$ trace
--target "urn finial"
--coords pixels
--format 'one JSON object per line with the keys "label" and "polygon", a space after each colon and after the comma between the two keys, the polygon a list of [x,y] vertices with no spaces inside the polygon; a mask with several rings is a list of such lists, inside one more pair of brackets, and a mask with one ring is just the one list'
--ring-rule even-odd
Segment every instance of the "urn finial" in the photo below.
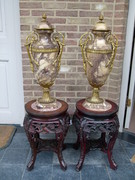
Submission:
{"label": "urn finial", "polygon": [[42,17],[42,21],[46,21],[47,17],[45,13],[43,13]]}
{"label": "urn finial", "polygon": [[46,31],[50,30],[48,31],[53,31],[53,28],[51,24],[47,21],[47,15],[44,13],[43,13],[41,22],[40,23],[37,27],[36,29],[39,30],[48,30]]}
{"label": "urn finial", "polygon": [[104,17],[102,13],[101,13],[99,17],[99,20],[102,21],[104,20]]}

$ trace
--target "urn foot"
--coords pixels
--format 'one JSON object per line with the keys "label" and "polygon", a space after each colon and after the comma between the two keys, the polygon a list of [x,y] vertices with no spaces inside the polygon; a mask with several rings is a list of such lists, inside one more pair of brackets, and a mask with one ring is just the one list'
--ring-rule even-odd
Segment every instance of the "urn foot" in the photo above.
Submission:
{"label": "urn foot", "polygon": [[56,100],[52,103],[48,103],[40,104],[38,101],[38,100],[34,102],[31,106],[31,108],[37,111],[44,111],[45,112],[59,110],[57,109],[61,108],[62,104],[58,101],[55,99]]}
{"label": "urn foot", "polygon": [[103,103],[96,103],[98,104],[94,103],[91,103],[86,100],[88,99],[86,99],[83,104],[83,107],[86,109],[93,111],[98,111],[102,112],[107,111],[112,108],[111,104],[104,100]]}

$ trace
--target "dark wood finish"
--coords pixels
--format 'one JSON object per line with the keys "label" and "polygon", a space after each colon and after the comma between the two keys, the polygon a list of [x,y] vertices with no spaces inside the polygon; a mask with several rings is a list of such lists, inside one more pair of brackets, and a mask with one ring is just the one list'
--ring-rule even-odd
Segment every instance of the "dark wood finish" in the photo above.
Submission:
{"label": "dark wood finish", "polygon": [[[32,156],[27,166],[28,171],[33,169],[37,154],[41,151],[48,150],[54,151],[57,155],[60,163],[61,168],[65,171],[67,167],[65,162],[63,158],[62,152],[64,140],[67,133],[70,121],[70,118],[68,112],[67,114],[68,105],[64,101],[58,100],[62,103],[62,107],[55,111],[47,112],[45,112],[37,111],[31,108],[31,104],[35,101],[34,100],[29,102],[25,105],[25,109],[27,113],[25,116],[24,121],[24,128],[31,147],[32,152]],[[50,133],[54,133],[56,138],[57,139],[46,140],[41,138],[40,135],[43,134],[47,134]]]}
{"label": "dark wood finish", "polygon": [[[76,170],[79,171],[81,170],[85,157],[85,154],[92,148],[101,148],[101,150],[107,154],[110,165],[111,168],[115,170],[117,166],[112,157],[112,152],[117,136],[118,136],[119,122],[117,115],[118,107],[114,102],[107,100],[112,106],[113,107],[109,110],[104,112],[92,111],[85,109],[82,105],[84,101],[84,99],[81,100],[76,103],[76,111],[74,114],[73,119],[73,123],[76,129],[77,136],[77,140],[75,144],[74,145],[74,149],[78,149],[80,145],[81,147],[80,157],[77,165],[76,166]],[[100,138],[95,140],[91,139],[90,134],[93,132],[101,133],[101,137]],[[107,138],[107,143],[106,141]]]}

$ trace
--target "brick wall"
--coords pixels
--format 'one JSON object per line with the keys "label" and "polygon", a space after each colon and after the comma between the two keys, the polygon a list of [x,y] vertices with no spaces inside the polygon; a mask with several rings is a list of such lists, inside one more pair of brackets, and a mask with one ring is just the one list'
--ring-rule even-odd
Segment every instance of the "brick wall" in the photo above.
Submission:
{"label": "brick wall", "polygon": [[84,73],[81,53],[79,45],[79,39],[81,35],[85,32],[89,31],[98,19],[99,13],[96,9],[96,5],[100,3],[104,3],[106,5],[106,9],[104,11],[105,20],[108,26],[112,31],[117,36],[119,41],[119,45],[116,56],[113,69],[105,85],[101,89],[100,95],[103,97],[108,98],[118,103],[119,103],[120,88],[121,84],[122,69],[124,50],[125,39],[126,25],[128,9],[128,0],[64,0],[20,0],[20,10],[21,32],[22,53],[23,61],[23,67],[24,89],[25,102],[38,97],[38,96],[42,95],[42,91],[35,81],[29,65],[29,60],[24,46],[26,37],[41,20],[42,13],[46,13],[48,17],[48,20],[53,26],[56,30],[62,32],[65,36],[65,46],[61,61],[63,66],[69,67],[69,71],[64,73],[60,72],[52,88],[51,94],[56,97],[65,100],[69,105],[69,111],[72,115],[75,109],[75,105],[76,101],[87,96],[90,96],[91,92],[91,88]]}

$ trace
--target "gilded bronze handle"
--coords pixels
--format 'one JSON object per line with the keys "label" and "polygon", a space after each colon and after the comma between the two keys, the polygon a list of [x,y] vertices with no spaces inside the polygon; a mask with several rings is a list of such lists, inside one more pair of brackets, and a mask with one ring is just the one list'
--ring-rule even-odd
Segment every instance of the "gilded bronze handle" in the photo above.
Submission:
{"label": "gilded bronze handle", "polygon": [[26,44],[25,44],[29,58],[30,62],[30,66],[33,73],[34,71],[33,61],[37,66],[39,66],[38,62],[34,59],[32,52],[32,47],[33,43],[39,39],[39,35],[35,32],[33,32],[29,34],[26,39]]}
{"label": "gilded bronze handle", "polygon": [[110,44],[111,42],[112,48],[112,53],[110,58],[107,64],[106,63],[106,67],[110,66],[111,67],[110,70],[111,72],[113,65],[113,64],[116,53],[118,45],[118,40],[116,36],[112,34],[110,34],[107,36],[107,40]]}
{"label": "gilded bronze handle", "polygon": [[[57,72],[59,72],[61,63],[61,59],[63,50],[64,42],[64,35],[58,32],[54,33],[52,37],[54,41],[58,44],[59,48],[59,52],[57,57],[55,61],[53,63],[54,66],[58,61],[58,67]],[[62,37],[62,41],[61,39]]]}
{"label": "gilded bronze handle", "polygon": [[[87,62],[88,62],[89,65],[90,63],[90,66],[94,66],[92,64],[88,59],[86,55],[86,46],[89,40],[91,43],[92,38],[92,34],[89,32],[87,32],[83,34],[80,39],[79,45],[81,46],[81,50],[83,59],[83,67],[86,75],[87,73],[86,61]],[[85,38],[85,39],[83,42],[82,39]],[[87,34],[87,38],[86,36]]]}

